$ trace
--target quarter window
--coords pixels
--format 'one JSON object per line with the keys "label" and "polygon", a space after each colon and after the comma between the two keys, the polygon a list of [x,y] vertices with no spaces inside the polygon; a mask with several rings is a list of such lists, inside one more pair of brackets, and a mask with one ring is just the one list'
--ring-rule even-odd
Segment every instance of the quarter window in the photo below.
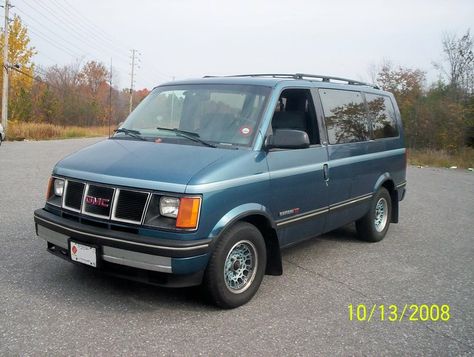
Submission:
{"label": "quarter window", "polygon": [[324,112],[326,126],[328,134],[329,144],[335,144],[357,142],[368,140],[369,134],[369,124],[367,119],[367,115],[361,92],[325,89],[319,91]]}
{"label": "quarter window", "polygon": [[394,107],[389,97],[371,94],[366,94],[366,98],[370,116],[372,121],[373,139],[392,137],[398,136],[398,130]]}

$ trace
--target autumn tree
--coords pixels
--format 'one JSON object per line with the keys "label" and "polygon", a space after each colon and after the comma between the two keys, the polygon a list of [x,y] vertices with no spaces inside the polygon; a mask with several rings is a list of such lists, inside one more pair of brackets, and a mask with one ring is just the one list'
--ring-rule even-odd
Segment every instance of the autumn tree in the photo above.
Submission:
{"label": "autumn tree", "polygon": [[453,34],[445,34],[442,40],[444,59],[444,63],[435,63],[435,67],[448,79],[448,84],[443,88],[438,88],[444,92],[443,101],[447,95],[457,104],[455,109],[451,104],[448,109],[444,106],[445,110],[453,109],[447,114],[455,114],[457,119],[455,123],[460,125],[463,131],[464,142],[474,147],[474,43],[469,28],[465,34],[460,37]]}
{"label": "autumn tree", "polygon": [[69,65],[59,66],[57,65],[51,66],[42,70],[42,80],[48,84],[48,92],[42,92],[42,100],[49,102],[57,102],[57,116],[52,118],[50,123],[54,124],[71,125],[79,125],[83,115],[84,98],[79,93],[80,77],[79,79],[80,66],[79,62]]}
{"label": "autumn tree", "polygon": [[94,61],[88,61],[82,68],[79,74],[80,83],[84,86],[89,90],[91,94],[96,95],[101,85],[108,82],[109,77],[109,73],[104,64]]}
{"label": "autumn tree", "polygon": [[89,112],[89,115],[101,124],[104,124],[109,115],[109,105],[106,104],[109,100],[109,89],[110,89],[108,81],[109,77],[109,73],[104,64],[94,61],[88,61],[81,69],[78,76],[79,76],[80,91],[83,96],[90,98],[85,109]]}
{"label": "autumn tree", "polygon": [[[8,61],[10,65],[18,66],[23,73],[9,69],[10,82],[9,111],[9,117],[13,120],[20,120],[29,117],[31,114],[32,106],[30,94],[33,84],[34,66],[32,59],[36,52],[35,48],[30,45],[30,40],[27,29],[22,23],[21,18],[17,14],[9,24],[9,46]],[[0,37],[0,45],[3,52],[4,40],[3,28]],[[3,71],[0,71],[0,80],[3,81]],[[4,67],[3,58],[0,58],[0,65]]]}
{"label": "autumn tree", "polygon": [[382,66],[376,77],[376,82],[381,88],[394,94],[396,98],[401,114],[405,129],[407,140],[411,147],[416,147],[420,140],[420,134],[427,130],[429,125],[420,115],[421,100],[424,94],[423,89],[425,78],[425,73],[418,69],[403,68],[402,66],[394,67],[390,62],[386,62]]}
{"label": "autumn tree", "polygon": [[459,38],[455,35],[446,33],[442,40],[444,59],[445,64],[435,63],[435,67],[439,69],[448,79],[449,85],[453,90],[463,92],[472,95],[474,88],[474,63],[473,40],[469,30],[467,30],[465,34]]}

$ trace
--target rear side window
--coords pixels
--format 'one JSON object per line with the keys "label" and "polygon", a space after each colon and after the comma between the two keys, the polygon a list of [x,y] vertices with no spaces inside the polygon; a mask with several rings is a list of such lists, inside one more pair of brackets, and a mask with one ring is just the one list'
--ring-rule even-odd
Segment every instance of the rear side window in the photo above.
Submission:
{"label": "rear side window", "polygon": [[319,91],[324,112],[326,126],[328,134],[329,144],[335,144],[365,141],[369,139],[369,124],[367,119],[367,115],[361,92],[327,89],[323,89]]}
{"label": "rear side window", "polygon": [[370,115],[372,122],[373,138],[376,139],[398,136],[398,130],[395,112],[393,105],[389,97],[371,94],[366,94],[366,98]]}

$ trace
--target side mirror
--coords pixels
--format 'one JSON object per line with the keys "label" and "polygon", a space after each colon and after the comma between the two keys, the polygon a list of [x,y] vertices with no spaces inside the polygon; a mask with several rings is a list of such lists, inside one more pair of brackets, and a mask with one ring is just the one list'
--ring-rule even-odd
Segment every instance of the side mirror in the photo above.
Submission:
{"label": "side mirror", "polygon": [[267,136],[265,143],[265,148],[268,149],[276,148],[287,149],[298,149],[309,148],[310,144],[309,138],[307,133],[303,131],[290,129],[276,129],[272,135]]}

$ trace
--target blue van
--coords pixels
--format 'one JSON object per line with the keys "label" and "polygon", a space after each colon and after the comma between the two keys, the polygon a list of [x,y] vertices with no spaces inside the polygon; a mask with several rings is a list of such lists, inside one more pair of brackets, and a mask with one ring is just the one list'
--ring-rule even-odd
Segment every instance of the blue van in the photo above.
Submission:
{"label": "blue van", "polygon": [[248,302],[256,292],[265,274],[282,275],[281,249],[353,222],[361,239],[372,242],[383,240],[391,223],[398,223],[399,203],[404,197],[406,182],[406,153],[400,114],[393,95],[366,83],[334,77],[300,74],[259,74],[215,77],[173,82],[156,87],[130,115],[112,137],[66,157],[55,166],[47,190],[45,207],[34,212],[37,235],[46,241],[48,251],[67,260],[120,276],[162,286],[181,287],[202,284],[212,302],[223,308],[233,308]]}

